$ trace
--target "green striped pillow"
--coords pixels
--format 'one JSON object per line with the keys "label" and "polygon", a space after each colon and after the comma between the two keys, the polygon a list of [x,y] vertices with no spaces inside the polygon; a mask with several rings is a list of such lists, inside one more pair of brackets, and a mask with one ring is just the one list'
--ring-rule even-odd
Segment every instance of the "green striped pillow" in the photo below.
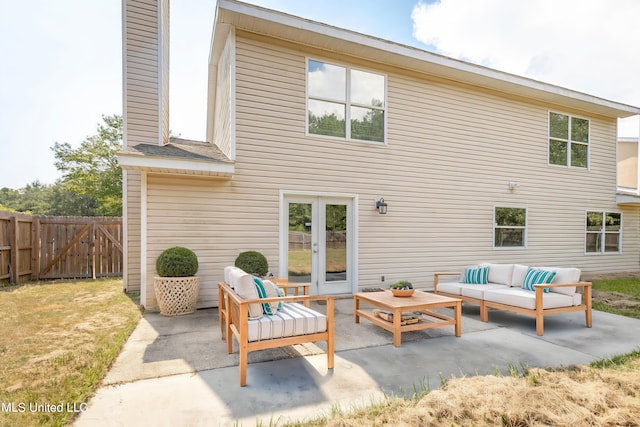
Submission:
{"label": "green striped pillow", "polygon": [[488,267],[479,267],[475,268],[467,268],[465,271],[465,283],[472,284],[487,284],[488,272]]}
{"label": "green striped pillow", "polygon": [[[522,288],[528,290],[535,291],[535,285],[540,284],[550,284],[556,275],[556,271],[541,270],[529,268],[525,276],[523,283]],[[550,290],[548,287],[543,290],[548,293]]]}
{"label": "green striped pillow", "polygon": [[[254,276],[253,278],[258,296],[260,298],[272,298],[274,297],[285,296],[280,294],[279,289],[271,282],[267,280],[262,281],[260,278]],[[282,304],[281,300],[276,302],[272,302],[262,303],[262,307],[264,314],[272,315],[282,308]]]}

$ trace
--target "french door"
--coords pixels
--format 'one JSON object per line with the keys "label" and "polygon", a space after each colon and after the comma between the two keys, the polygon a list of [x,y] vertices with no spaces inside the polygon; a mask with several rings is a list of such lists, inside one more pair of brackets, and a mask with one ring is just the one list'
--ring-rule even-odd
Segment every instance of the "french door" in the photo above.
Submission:
{"label": "french door", "polygon": [[281,271],[285,271],[290,282],[311,283],[310,293],[319,295],[352,293],[355,288],[354,273],[353,199],[339,197],[294,195],[284,197],[281,231],[281,237],[283,256],[281,256]]}

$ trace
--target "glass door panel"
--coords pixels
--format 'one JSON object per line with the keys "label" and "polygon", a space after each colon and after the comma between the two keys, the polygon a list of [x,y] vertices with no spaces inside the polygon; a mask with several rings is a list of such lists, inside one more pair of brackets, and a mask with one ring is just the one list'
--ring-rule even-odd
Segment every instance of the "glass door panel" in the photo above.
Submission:
{"label": "glass door panel", "polygon": [[311,282],[311,277],[313,262],[313,250],[312,203],[289,203],[288,234],[288,277],[291,282]]}
{"label": "glass door panel", "polygon": [[347,277],[347,205],[326,204],[325,239],[326,256],[325,263],[325,282],[342,281],[346,281]]}

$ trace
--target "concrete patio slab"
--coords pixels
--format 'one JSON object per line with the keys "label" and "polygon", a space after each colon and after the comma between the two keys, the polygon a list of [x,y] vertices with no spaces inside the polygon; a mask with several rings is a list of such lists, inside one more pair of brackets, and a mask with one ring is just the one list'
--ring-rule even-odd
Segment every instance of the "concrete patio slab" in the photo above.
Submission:
{"label": "concrete patio slab", "polygon": [[452,326],[403,334],[402,347],[394,348],[392,334],[363,320],[357,326],[353,320],[353,303],[351,299],[336,301],[336,357],[334,371],[326,370],[326,358],[321,343],[250,353],[247,387],[240,387],[237,347],[234,354],[228,356],[225,342],[221,340],[216,309],[200,310],[193,315],[170,318],[151,313],[144,316],[85,413],[80,414],[74,425],[81,427],[99,425],[244,426],[267,425],[271,422],[309,418],[329,413],[335,405],[347,409],[379,400],[390,394],[410,395],[416,390],[439,388],[442,379],[480,374],[509,373],[510,369],[529,367],[557,367],[583,364],[640,349],[640,320],[594,311],[592,328],[585,328],[583,313],[568,313],[545,318],[545,336],[537,337],[533,318],[491,310],[489,323],[480,322],[477,306],[463,307],[463,336],[455,338]]}

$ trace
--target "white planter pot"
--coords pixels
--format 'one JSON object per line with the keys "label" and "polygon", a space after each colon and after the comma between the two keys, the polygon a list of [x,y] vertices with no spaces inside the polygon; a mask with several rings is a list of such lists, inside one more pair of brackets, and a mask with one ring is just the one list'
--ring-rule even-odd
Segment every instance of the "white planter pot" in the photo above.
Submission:
{"label": "white planter pot", "polygon": [[195,276],[188,277],[154,277],[154,288],[161,315],[172,316],[189,314],[195,312],[197,300],[199,292],[199,277]]}

